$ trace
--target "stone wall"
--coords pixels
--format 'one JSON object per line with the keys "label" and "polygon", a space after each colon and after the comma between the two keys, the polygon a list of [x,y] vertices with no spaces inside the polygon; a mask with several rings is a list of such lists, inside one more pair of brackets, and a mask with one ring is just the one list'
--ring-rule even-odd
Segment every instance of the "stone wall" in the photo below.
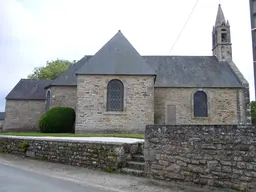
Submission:
{"label": "stone wall", "polygon": [[[233,124],[246,123],[246,105],[244,101],[244,97],[243,90],[237,89],[216,89],[211,88],[201,89],[207,94],[208,98],[208,112],[209,116],[206,118],[197,118],[193,116],[193,94],[200,89],[192,88],[155,88],[155,124]],[[167,113],[167,106],[171,106],[172,108],[170,115]],[[167,122],[169,117],[172,117],[172,121]]]}
{"label": "stone wall", "polygon": [[77,90],[76,86],[53,86],[50,88],[51,96],[51,103],[50,107],[57,107],[55,106],[62,107],[70,107],[74,109],[76,109],[77,99]]}
{"label": "stone wall", "polygon": [[245,109],[244,123],[249,124],[251,124],[251,116],[250,99],[250,89],[248,81],[245,78],[236,65],[233,61],[229,61],[231,62],[228,62],[230,68],[236,75],[239,79],[243,86],[243,101],[241,103]]}
{"label": "stone wall", "polygon": [[53,139],[40,138],[30,137],[0,136],[0,152],[7,153],[29,157],[52,162],[61,163],[78,166],[92,168],[97,168],[108,171],[119,170],[117,169],[121,168],[126,165],[126,159],[131,155],[129,154],[135,153],[138,148],[138,143],[134,143],[130,144],[122,143],[100,142],[77,140],[63,140],[59,138]]}
{"label": "stone wall", "polygon": [[213,186],[224,187],[246,191],[255,191],[256,187],[256,132],[255,127],[231,125],[206,126],[202,125],[165,125],[150,125],[146,127],[145,136],[144,152],[145,158],[145,170],[148,176],[155,179],[168,180],[175,180]]}
{"label": "stone wall", "polygon": [[[77,84],[77,95],[78,101],[77,105],[76,128],[76,132],[131,132],[135,133],[137,132],[144,133],[145,125],[154,123],[154,76],[94,76],[78,75]],[[124,112],[106,112],[107,90],[108,82],[113,79],[118,79],[122,81],[124,85]]]}
{"label": "stone wall", "polygon": [[12,131],[10,130],[17,131],[34,130],[38,129],[38,122],[40,118],[40,116],[44,113],[45,109],[45,101],[43,100],[7,100],[6,103],[6,107],[5,111],[6,113],[5,120],[3,128],[3,131]]}

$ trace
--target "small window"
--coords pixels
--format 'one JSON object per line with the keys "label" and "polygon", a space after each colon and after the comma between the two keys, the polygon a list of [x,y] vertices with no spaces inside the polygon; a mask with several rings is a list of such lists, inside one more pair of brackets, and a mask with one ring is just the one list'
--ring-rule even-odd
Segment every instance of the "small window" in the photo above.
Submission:
{"label": "small window", "polygon": [[208,107],[207,96],[205,92],[203,91],[197,91],[194,95],[194,99],[193,97],[194,103],[194,117],[208,117]]}
{"label": "small window", "polygon": [[47,91],[46,100],[46,107],[45,111],[48,111],[50,107],[50,98],[51,94],[50,96],[50,91]]}
{"label": "small window", "polygon": [[123,111],[124,92],[124,88],[123,84],[120,80],[114,79],[109,82],[107,88],[107,111]]}

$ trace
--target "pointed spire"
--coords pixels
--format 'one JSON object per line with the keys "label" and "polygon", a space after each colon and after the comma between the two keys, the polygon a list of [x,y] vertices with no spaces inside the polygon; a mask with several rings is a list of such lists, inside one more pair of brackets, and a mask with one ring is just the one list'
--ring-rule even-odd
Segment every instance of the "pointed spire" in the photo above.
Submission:
{"label": "pointed spire", "polygon": [[228,19],[227,21],[227,26],[230,26]]}
{"label": "pointed spire", "polygon": [[221,4],[219,4],[218,11],[217,15],[216,20],[215,26],[221,26],[222,24],[226,24],[226,22],[223,11],[222,12]]}

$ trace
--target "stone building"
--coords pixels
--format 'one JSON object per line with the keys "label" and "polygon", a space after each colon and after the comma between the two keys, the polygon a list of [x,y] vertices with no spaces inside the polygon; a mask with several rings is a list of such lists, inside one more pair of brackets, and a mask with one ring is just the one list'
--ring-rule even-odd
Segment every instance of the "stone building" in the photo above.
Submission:
{"label": "stone building", "polygon": [[141,56],[119,30],[95,55],[87,55],[75,64],[53,81],[39,80],[21,80],[6,98],[6,112],[4,130],[27,128],[36,128],[40,115],[50,108],[56,106],[68,106],[76,109],[76,132],[144,132],[145,125],[152,124],[250,124],[249,85],[232,60],[232,50],[230,28],[229,22],[225,19],[220,5],[212,35],[213,43],[212,56]]}

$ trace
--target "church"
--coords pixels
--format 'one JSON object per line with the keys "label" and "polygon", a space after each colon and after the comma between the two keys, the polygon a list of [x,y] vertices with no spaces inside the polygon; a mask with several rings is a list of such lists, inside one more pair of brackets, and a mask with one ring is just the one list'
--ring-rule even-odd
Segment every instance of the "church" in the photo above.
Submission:
{"label": "church", "polygon": [[33,130],[38,128],[38,120],[43,113],[53,107],[58,106],[72,107],[76,112],[76,118],[75,127],[76,133],[110,133],[114,132],[131,133],[143,133],[146,125],[151,124],[191,125],[247,124],[251,124],[250,109],[249,84],[232,60],[232,49],[230,27],[229,22],[225,20],[221,6],[219,5],[216,21],[212,34],[212,56],[144,56],[139,54],[120,30],[94,55],[87,55],[73,65],[54,80],[21,79],[6,97],[6,105],[3,131],[18,130]]}

